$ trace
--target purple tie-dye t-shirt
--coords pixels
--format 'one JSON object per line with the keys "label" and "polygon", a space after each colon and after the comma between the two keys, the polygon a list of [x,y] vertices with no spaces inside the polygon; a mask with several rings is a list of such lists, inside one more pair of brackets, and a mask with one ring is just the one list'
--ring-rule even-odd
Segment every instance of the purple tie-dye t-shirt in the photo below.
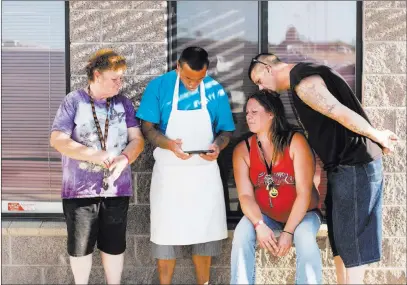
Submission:
{"label": "purple tie-dye t-shirt", "polygon": [[[128,196],[132,196],[132,183],[130,166],[126,167],[116,181],[109,177],[109,187],[106,191],[102,189],[103,171],[101,166],[89,162],[76,160],[62,155],[62,167],[63,171],[62,192],[61,194],[62,198],[72,198]],[[90,98],[84,90],[80,89],[69,93],[64,99],[58,110],[52,126],[51,131],[60,131],[69,135],[75,141],[92,148],[101,150],[101,146],[91,109]],[[134,127],[140,127],[140,123],[135,117],[135,112],[131,101],[124,96],[120,95],[115,95],[112,99],[110,107],[109,128],[107,142],[107,151],[111,154],[115,156],[120,154],[128,144],[127,128]],[[106,104],[106,100],[95,101],[95,109],[103,134],[107,115]]]}

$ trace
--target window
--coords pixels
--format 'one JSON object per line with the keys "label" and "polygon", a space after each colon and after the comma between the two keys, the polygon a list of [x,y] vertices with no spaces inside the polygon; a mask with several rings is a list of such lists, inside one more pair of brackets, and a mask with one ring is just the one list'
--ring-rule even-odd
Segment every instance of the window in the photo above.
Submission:
{"label": "window", "polygon": [[240,141],[240,137],[248,131],[243,110],[243,106],[247,95],[257,89],[250,81],[247,75],[247,70],[251,60],[259,52],[258,27],[258,2],[246,1],[239,1],[234,3],[227,1],[179,1],[176,6],[176,25],[172,41],[172,64],[173,68],[179,55],[187,46],[196,45],[202,47],[210,54],[210,67],[207,73],[223,86],[228,95],[236,125],[236,129],[233,139],[229,145],[222,153],[218,160],[221,170],[221,174],[224,184],[226,204],[228,216],[236,215],[240,217],[238,213],[238,198],[232,170],[232,153],[235,145]]}
{"label": "window", "polygon": [[[339,72],[355,93],[356,90],[356,73],[357,3],[352,1],[268,1],[267,50],[275,54],[284,62],[295,63],[304,61],[324,64]],[[326,196],[327,184],[326,172],[322,169],[323,165],[317,156],[317,167],[314,181],[321,195],[320,201],[323,210],[323,202]],[[286,108],[286,112],[291,123],[298,125],[290,100],[290,96],[281,96],[282,100]],[[343,15],[346,15],[346,21],[343,21]]]}
{"label": "window", "polygon": [[62,212],[60,200],[61,169],[60,162],[60,155],[49,146],[49,131],[57,109],[67,91],[66,76],[66,49],[65,18],[67,6],[64,1],[2,1],[2,138],[2,213],[20,212],[29,213],[49,213]]}
{"label": "window", "polygon": [[[248,95],[257,89],[247,76],[247,69],[251,58],[261,52],[273,52],[283,60],[293,63],[303,61],[319,62],[332,67],[342,75],[360,99],[361,89],[361,3],[352,1],[267,1],[240,1],[236,2],[222,1],[171,1],[169,7],[169,67],[173,68],[180,52],[189,45],[199,45],[209,52],[211,63],[209,74],[222,84],[228,93],[236,125],[236,129],[233,140],[222,153],[219,162],[224,185],[228,218],[232,226],[242,214],[239,208],[235,183],[233,177],[231,156],[234,147],[248,131],[243,110],[243,105]],[[326,190],[326,176],[319,165],[315,179],[323,197]],[[289,100],[285,98],[284,103],[290,122],[298,125]],[[344,14],[347,20],[343,21]]]}

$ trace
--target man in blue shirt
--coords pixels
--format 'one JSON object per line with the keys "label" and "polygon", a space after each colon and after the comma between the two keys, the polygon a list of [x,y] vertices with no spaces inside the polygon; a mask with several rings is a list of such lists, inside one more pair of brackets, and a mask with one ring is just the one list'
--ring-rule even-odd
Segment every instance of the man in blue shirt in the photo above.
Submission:
{"label": "man in blue shirt", "polygon": [[209,281],[211,257],[220,253],[221,247],[221,240],[227,238],[226,214],[222,184],[217,159],[220,151],[226,147],[235,128],[227,95],[221,85],[206,74],[209,65],[208,54],[204,49],[197,47],[188,47],[181,53],[176,69],[152,80],[148,85],[144,93],[136,116],[142,120],[142,130],[145,137],[156,147],[153,154],[155,159],[150,191],[151,219],[151,238],[153,255],[157,260],[160,284],[170,284],[177,258],[182,252],[182,246],[192,246],[192,257],[196,270],[197,284],[203,284]]}

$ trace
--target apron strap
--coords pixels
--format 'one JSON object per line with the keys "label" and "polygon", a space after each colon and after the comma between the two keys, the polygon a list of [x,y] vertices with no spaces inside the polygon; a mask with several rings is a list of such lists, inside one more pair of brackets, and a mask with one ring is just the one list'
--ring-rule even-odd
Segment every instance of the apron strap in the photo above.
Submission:
{"label": "apron strap", "polygon": [[[172,111],[176,111],[178,110],[179,92],[179,88],[180,78],[178,74],[177,73],[177,77],[176,82],[174,88],[172,104]],[[207,108],[207,100],[205,92],[205,85],[203,81],[204,80],[202,80],[199,87],[200,91],[201,107],[204,110],[208,109]]]}

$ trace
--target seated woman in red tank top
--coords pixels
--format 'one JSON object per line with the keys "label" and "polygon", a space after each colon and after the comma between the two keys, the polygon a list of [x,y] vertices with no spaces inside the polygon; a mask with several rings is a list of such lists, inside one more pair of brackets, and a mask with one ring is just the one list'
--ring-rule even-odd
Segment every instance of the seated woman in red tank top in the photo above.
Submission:
{"label": "seated woman in red tank top", "polygon": [[294,242],[296,249],[296,284],[322,284],[322,266],[319,248],[316,241],[316,236],[321,223],[320,212],[317,208],[319,195],[313,184],[315,165],[313,154],[305,137],[300,132],[294,132],[285,115],[283,105],[277,93],[271,94],[267,91],[259,91],[249,97],[245,107],[247,124],[253,135],[236,146],[233,155],[233,163],[234,173],[239,199],[244,215],[235,230],[232,249],[231,268],[231,284],[255,284],[255,251],[256,239],[261,247],[267,249],[272,255],[280,257],[286,255]]}

